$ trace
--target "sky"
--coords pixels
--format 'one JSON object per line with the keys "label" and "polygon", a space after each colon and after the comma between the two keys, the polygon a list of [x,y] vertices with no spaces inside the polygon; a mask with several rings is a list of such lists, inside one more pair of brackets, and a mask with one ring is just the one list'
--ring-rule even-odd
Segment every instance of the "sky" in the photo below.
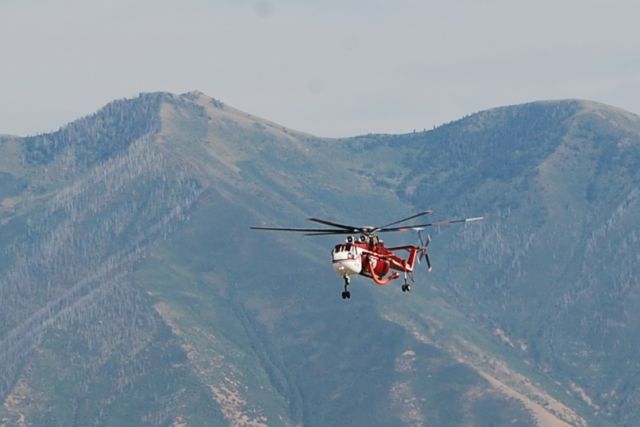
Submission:
{"label": "sky", "polygon": [[640,2],[615,0],[451,0],[317,0],[0,0],[0,134],[27,135],[52,131],[76,119],[92,113],[114,99],[131,98],[142,92],[165,91],[176,93],[197,90],[244,111],[297,130],[328,137],[350,136],[369,133],[401,133],[430,128],[484,109],[545,99],[588,98],[640,114]]}

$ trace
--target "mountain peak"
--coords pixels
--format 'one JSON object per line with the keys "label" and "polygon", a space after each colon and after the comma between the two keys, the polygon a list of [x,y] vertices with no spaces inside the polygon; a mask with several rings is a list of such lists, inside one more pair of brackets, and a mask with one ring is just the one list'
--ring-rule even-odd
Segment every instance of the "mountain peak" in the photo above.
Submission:
{"label": "mountain peak", "polygon": [[200,111],[198,114],[205,115],[210,127],[224,127],[235,126],[245,129],[261,129],[279,137],[283,137],[290,138],[294,135],[302,137],[310,137],[311,135],[298,131],[290,129],[284,126],[233,107],[227,104],[222,101],[197,90],[193,90],[179,95],[166,94],[172,97],[164,100],[169,102],[161,109],[164,113],[163,118],[167,118],[167,111],[173,109],[188,108],[189,105],[197,107]]}

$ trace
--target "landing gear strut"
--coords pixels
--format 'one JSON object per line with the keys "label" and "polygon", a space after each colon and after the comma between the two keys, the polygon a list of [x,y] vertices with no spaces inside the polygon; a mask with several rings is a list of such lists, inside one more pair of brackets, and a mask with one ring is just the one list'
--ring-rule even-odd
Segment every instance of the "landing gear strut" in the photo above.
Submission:
{"label": "landing gear strut", "polygon": [[405,271],[404,276],[404,282],[401,288],[403,292],[409,292],[411,289],[411,287],[407,279],[407,274]]}
{"label": "landing gear strut", "polygon": [[350,291],[348,291],[348,287],[350,283],[350,279],[348,275],[345,275],[344,278],[344,290],[342,293],[342,299],[350,299],[351,295]]}

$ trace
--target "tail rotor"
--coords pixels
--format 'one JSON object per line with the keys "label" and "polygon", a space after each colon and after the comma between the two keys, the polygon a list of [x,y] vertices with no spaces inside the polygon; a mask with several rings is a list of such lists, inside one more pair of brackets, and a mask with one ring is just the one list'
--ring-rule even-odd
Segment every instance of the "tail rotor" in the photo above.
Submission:
{"label": "tail rotor", "polygon": [[432,266],[429,255],[428,251],[428,247],[431,241],[431,237],[428,233],[426,239],[423,238],[422,233],[423,228],[416,228],[416,229],[420,243],[418,250],[418,260],[419,264],[423,259],[426,261],[428,271],[431,272],[432,270]]}

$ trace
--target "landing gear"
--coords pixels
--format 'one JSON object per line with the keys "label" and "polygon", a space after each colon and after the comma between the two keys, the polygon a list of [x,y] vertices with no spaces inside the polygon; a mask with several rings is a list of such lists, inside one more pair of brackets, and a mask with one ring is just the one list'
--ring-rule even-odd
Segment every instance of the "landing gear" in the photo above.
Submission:
{"label": "landing gear", "polygon": [[348,292],[348,287],[350,283],[350,279],[349,276],[345,275],[344,278],[344,290],[342,293],[342,299],[349,299],[351,298],[351,294],[349,290]]}
{"label": "landing gear", "polygon": [[407,279],[407,274],[405,271],[404,276],[404,282],[401,288],[402,290],[402,292],[409,292],[411,289],[410,285]]}

